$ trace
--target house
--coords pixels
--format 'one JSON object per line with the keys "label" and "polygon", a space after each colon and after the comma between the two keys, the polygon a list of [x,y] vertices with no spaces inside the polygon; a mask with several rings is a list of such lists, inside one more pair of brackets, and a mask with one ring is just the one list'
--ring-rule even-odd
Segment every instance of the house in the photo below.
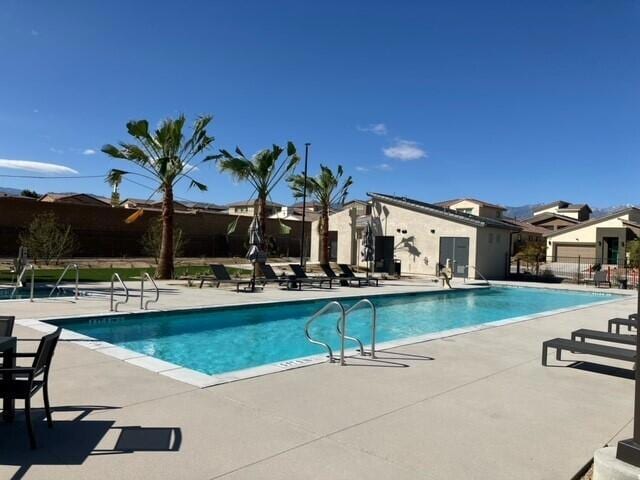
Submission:
{"label": "house", "polygon": [[[363,232],[367,224],[371,225],[374,233],[375,253],[374,270],[392,272],[395,262],[399,260],[403,273],[437,275],[440,266],[450,262],[454,268],[454,275],[460,277],[468,276],[472,278],[504,278],[508,264],[512,234],[520,231],[519,227],[498,218],[484,217],[442,206],[408,198],[378,193],[368,193],[372,200],[369,214],[359,214],[357,207],[344,209],[329,216],[330,243],[330,258],[341,263],[364,265],[361,258]],[[313,222],[311,234],[311,261],[319,261],[319,236],[317,230],[318,222]],[[496,215],[501,207],[495,206]]]}
{"label": "house", "polygon": [[[144,209],[161,210],[163,202],[162,200],[150,199],[145,199],[127,198],[121,202],[120,205],[121,206],[128,209]],[[174,200],[174,211],[187,211],[191,209],[183,203]]]}
{"label": "house", "polygon": [[579,257],[593,263],[612,264],[623,264],[626,260],[628,243],[640,237],[640,209],[636,207],[627,207],[604,216],[569,226],[559,231],[550,232],[546,234],[547,248],[547,256],[551,257],[553,261],[574,261]]}
{"label": "house", "polygon": [[[227,204],[227,211],[229,215],[252,216],[256,213],[256,206],[257,200],[252,200],[250,201],[241,201]],[[266,213],[267,217],[277,218],[282,212],[284,205],[279,203],[267,201],[266,206],[267,211]]]}
{"label": "house", "polygon": [[181,202],[185,207],[191,210],[199,212],[220,213],[224,213],[227,211],[227,207],[211,203],[203,202],[185,201]]}
{"label": "house", "polygon": [[524,220],[528,223],[549,230],[555,231],[576,225],[582,222],[589,220],[592,211],[587,204],[573,204],[560,200],[539,207],[533,212],[534,216]]}
{"label": "house", "polygon": [[52,203],[67,203],[98,206],[110,206],[110,200],[106,198],[84,193],[56,193],[50,192],[41,196],[37,201]]}
{"label": "house", "polygon": [[544,236],[549,232],[545,228],[534,225],[525,221],[504,218],[503,220],[521,229],[518,233],[513,234],[511,238],[511,256],[512,256],[518,253],[528,244],[535,244],[544,247],[546,241]]}
{"label": "house", "polygon": [[435,205],[459,212],[489,218],[501,218],[506,208],[499,205],[494,204],[471,198],[463,198],[461,199],[456,199],[435,203]]}

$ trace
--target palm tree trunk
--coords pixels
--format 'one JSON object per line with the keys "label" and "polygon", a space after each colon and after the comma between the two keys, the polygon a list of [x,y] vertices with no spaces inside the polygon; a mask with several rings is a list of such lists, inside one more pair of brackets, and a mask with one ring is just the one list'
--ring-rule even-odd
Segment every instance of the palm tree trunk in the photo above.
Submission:
{"label": "palm tree trunk", "polygon": [[159,279],[170,279],[173,277],[174,265],[174,220],[173,215],[174,211],[173,194],[172,185],[165,185],[162,209],[162,238],[160,252],[160,257],[157,274]]}
{"label": "palm tree trunk", "polygon": [[267,202],[266,197],[260,195],[259,202],[259,208],[258,217],[260,221],[262,232],[263,245],[261,245],[261,250],[266,251],[268,243],[266,235],[267,227]]}
{"label": "palm tree trunk", "polygon": [[329,226],[328,209],[323,208],[320,221],[318,225],[319,230],[320,244],[320,252],[319,259],[321,264],[329,263]]}

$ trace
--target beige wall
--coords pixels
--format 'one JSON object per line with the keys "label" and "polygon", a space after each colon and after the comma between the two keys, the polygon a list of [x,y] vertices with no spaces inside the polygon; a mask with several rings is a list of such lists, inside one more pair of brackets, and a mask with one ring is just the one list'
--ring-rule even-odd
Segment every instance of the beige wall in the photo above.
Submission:
{"label": "beige wall", "polygon": [[554,206],[547,208],[533,211],[535,217],[536,214],[537,215],[544,213],[558,213],[558,206]]}
{"label": "beige wall", "polygon": [[[356,264],[359,254],[358,241],[356,240],[355,223],[355,218],[352,214],[352,210],[347,209],[340,211],[329,216],[329,231],[337,231],[338,246],[337,251],[337,263]],[[311,243],[310,262],[319,262],[320,244],[320,240],[318,231],[319,219],[311,223]]]}
{"label": "beige wall", "polygon": [[[468,200],[463,200],[452,205],[451,204],[449,208],[453,210],[464,210],[473,215],[480,216],[488,218],[501,218],[502,214],[502,210],[500,209],[484,205],[481,205],[476,202]],[[471,209],[471,211],[467,210]]]}
{"label": "beige wall", "polygon": [[621,219],[630,220],[630,215],[626,214],[618,217],[603,221],[594,223],[565,232],[561,230],[559,233],[547,238],[547,256],[553,256],[555,249],[555,244],[567,244],[580,243],[595,244],[597,240],[597,228],[622,228],[623,226]]}
{"label": "beige wall", "polygon": [[486,227],[477,229],[477,246],[478,254],[476,262],[476,267],[481,274],[488,279],[501,279],[505,277],[507,257],[510,247],[511,236],[509,231],[504,229]]}
{"label": "beige wall", "polygon": [[[420,213],[404,208],[377,202],[372,210],[372,215],[379,220],[381,231],[376,234],[394,236],[396,248],[395,255],[402,263],[402,271],[407,273],[435,275],[439,257],[441,237],[469,237],[469,264],[475,268],[476,248],[476,228],[471,226]],[[406,234],[398,233],[397,229],[408,230]],[[432,229],[436,233],[431,233]]]}

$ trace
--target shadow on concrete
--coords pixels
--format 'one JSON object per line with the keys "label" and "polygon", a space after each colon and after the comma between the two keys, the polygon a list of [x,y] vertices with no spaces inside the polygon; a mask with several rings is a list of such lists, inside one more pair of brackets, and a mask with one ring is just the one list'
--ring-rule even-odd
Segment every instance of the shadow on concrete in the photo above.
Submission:
{"label": "shadow on concrete", "polygon": [[[174,427],[114,426],[115,421],[96,417],[90,419],[86,418],[92,413],[116,409],[120,407],[100,406],[73,406],[53,408],[54,426],[51,430],[44,420],[44,411],[38,409],[35,413],[34,424],[38,445],[37,450],[30,450],[24,417],[20,411],[12,423],[0,423],[0,465],[19,467],[11,479],[23,479],[33,465],[82,465],[89,456],[125,454],[132,454],[139,451],[174,452],[179,451],[182,441],[181,428]],[[59,420],[71,416],[71,419]]]}
{"label": "shadow on concrete", "polygon": [[631,369],[627,369],[619,367],[581,361],[572,363],[568,367],[580,370],[587,371],[594,373],[607,375],[625,379],[634,380],[635,378],[635,372]]}

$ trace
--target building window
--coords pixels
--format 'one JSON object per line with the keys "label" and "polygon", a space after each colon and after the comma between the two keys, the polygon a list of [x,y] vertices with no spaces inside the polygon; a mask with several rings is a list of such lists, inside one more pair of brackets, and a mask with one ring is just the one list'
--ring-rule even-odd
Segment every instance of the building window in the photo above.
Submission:
{"label": "building window", "polygon": [[457,208],[459,209],[455,209],[459,212],[467,214],[472,214],[473,210],[473,208]]}

